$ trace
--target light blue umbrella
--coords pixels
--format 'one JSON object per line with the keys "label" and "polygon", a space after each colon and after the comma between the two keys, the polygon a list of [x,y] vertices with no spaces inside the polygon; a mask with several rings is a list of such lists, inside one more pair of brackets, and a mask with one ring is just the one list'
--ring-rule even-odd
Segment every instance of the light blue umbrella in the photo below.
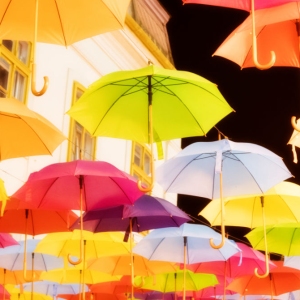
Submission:
{"label": "light blue umbrella", "polygon": [[22,241],[19,242],[19,245],[15,245],[0,249],[0,268],[2,268],[13,271],[16,270],[24,270],[24,277],[26,281],[26,262],[24,265],[24,260],[30,265],[32,270],[41,270],[45,271],[64,267],[64,262],[63,258],[54,256],[47,254],[37,253],[33,253],[36,247],[40,240],[36,239],[31,239],[26,242]]}
{"label": "light blue umbrella", "polygon": [[[165,261],[175,262],[184,264],[184,272],[186,269],[186,264],[189,264],[202,262],[226,260],[233,255],[241,251],[234,241],[225,239],[224,246],[218,249],[215,249],[210,246],[210,239],[212,238],[218,241],[222,241],[222,235],[207,226],[203,225],[185,223],[179,227],[172,227],[157,229],[155,229],[142,239],[133,249],[133,253],[143,256],[150,260]],[[185,300],[185,271],[184,274],[184,282],[183,299]]]}

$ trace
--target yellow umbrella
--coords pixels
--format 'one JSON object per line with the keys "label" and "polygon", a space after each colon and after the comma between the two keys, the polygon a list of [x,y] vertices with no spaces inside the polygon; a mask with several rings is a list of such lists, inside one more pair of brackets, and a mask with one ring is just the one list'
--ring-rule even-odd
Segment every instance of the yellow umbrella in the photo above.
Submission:
{"label": "yellow umbrella", "polygon": [[87,1],[77,0],[45,0],[41,1],[37,0],[1,0],[0,5],[0,39],[24,40],[33,42],[32,76],[31,88],[33,93],[37,96],[43,95],[46,91],[48,86],[48,78],[44,76],[44,86],[41,91],[37,91],[35,87],[35,48],[36,42],[50,43],[67,46],[84,39],[107,32],[123,28],[124,23],[128,7],[130,0],[91,0]]}
{"label": "yellow umbrella", "polygon": [[[85,230],[82,232],[83,236],[84,250],[83,254],[85,259],[94,258],[111,255],[115,255],[130,254],[130,248],[129,243],[123,242],[124,234],[120,232],[108,232],[94,233]],[[38,244],[34,252],[48,254],[61,257],[70,255],[80,257],[80,250],[81,230],[75,230],[72,232],[66,232],[50,233],[43,238]]]}
{"label": "yellow umbrella", "polygon": [[50,296],[40,293],[23,291],[22,288],[22,287],[19,289],[12,285],[8,285],[7,288],[10,294],[10,300],[33,300],[31,299],[38,300],[52,300],[54,299]]}
{"label": "yellow umbrella", "polygon": [[42,272],[39,279],[43,280],[55,282],[62,284],[74,284],[78,283],[82,284],[83,282],[87,284],[94,284],[102,282],[114,281],[118,281],[122,276],[115,276],[105,273],[94,270],[85,270],[81,268],[77,267],[72,267],[74,268],[70,268],[56,269]]}
{"label": "yellow umbrella", "polygon": [[16,99],[10,98],[0,98],[0,128],[5,128],[5,130],[1,130],[0,141],[0,161],[7,159],[27,156],[40,155],[51,155],[52,153],[66,138],[52,123],[39,114],[27,108],[28,107]]}
{"label": "yellow umbrella", "polygon": [[[290,182],[283,181],[267,191],[263,194],[233,197],[226,198],[224,205],[226,212],[226,216],[225,225],[232,226],[239,226],[253,228],[263,226],[265,231],[265,225],[288,223],[296,223],[300,222],[300,186]],[[199,214],[200,215],[209,221],[212,226],[221,225],[222,220],[221,213],[219,208],[221,199],[215,199],[208,204]],[[266,270],[265,274],[261,275],[258,274],[256,268],[255,273],[260,277],[266,277],[269,273],[268,253],[267,245],[266,234],[265,232]]]}

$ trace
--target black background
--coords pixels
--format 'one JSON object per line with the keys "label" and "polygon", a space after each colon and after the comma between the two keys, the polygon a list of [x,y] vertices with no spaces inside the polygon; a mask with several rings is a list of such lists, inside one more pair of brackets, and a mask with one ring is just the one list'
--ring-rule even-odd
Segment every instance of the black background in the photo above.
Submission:
{"label": "black background", "polygon": [[[217,84],[226,101],[237,111],[227,116],[216,125],[221,132],[234,142],[241,142],[254,143],[267,148],[283,158],[284,162],[294,176],[290,181],[300,184],[300,165],[293,163],[291,145],[286,145],[293,132],[290,120],[292,116],[300,117],[300,73],[298,68],[286,67],[274,67],[264,71],[253,68],[248,68],[241,70],[239,66],[232,62],[221,57],[212,57],[213,53],[223,41],[250,13],[240,10],[197,4],[188,4],[182,5],[182,0],[159,0],[171,17],[167,26],[174,64],[177,70],[183,70],[193,72],[200,75]],[[178,206],[193,217],[196,222],[209,224],[197,214],[210,200],[192,196],[178,195]],[[194,142],[201,141],[212,141],[218,139],[217,129],[212,129],[206,137],[188,138],[183,139],[182,144],[183,148]],[[249,228],[226,227],[229,236],[237,241],[248,241],[242,236],[249,232]],[[296,149],[300,162],[300,148]]]}

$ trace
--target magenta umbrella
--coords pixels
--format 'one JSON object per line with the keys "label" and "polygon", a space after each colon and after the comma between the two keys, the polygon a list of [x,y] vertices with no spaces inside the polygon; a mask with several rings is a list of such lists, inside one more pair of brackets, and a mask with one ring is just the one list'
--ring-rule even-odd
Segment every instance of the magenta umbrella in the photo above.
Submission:
{"label": "magenta umbrella", "polygon": [[[58,210],[80,210],[80,218],[82,219],[83,211],[87,211],[92,209],[108,207],[115,205],[127,204],[131,204],[144,194],[137,188],[137,180],[133,177],[125,172],[120,170],[113,165],[103,161],[91,161],[77,160],[71,162],[57,163],[47,166],[37,172],[31,173],[26,183],[10,197],[11,199],[18,200],[18,209],[35,209]],[[69,261],[73,264],[78,264],[83,260],[82,251],[78,262]],[[81,251],[83,244],[83,238],[81,241]],[[83,229],[81,221],[81,233]]]}
{"label": "magenta umbrella", "polygon": [[19,243],[8,233],[0,233],[0,248],[4,248],[9,246],[18,245]]}
{"label": "magenta umbrella", "polygon": [[[223,281],[219,280],[219,282],[222,282],[223,294],[224,295],[227,293],[226,288],[226,283],[227,279],[250,274],[253,274],[253,272],[256,268],[262,273],[264,273],[266,264],[265,261],[265,255],[258,251],[242,243],[236,243],[239,248],[242,252],[242,260],[240,254],[235,254],[224,261],[215,261],[205,262],[187,265],[186,268],[196,273],[213,273],[223,277]],[[276,266],[273,262],[269,261],[269,266],[270,270],[276,268]],[[219,287],[218,294],[222,294],[220,292],[220,284]]]}

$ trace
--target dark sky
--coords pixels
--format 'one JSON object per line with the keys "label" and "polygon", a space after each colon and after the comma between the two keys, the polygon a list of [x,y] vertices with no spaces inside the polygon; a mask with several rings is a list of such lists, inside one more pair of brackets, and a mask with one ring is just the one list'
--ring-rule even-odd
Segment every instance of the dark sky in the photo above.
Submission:
{"label": "dark sky", "polygon": [[[217,84],[221,92],[229,104],[237,111],[228,115],[216,125],[228,138],[235,142],[241,142],[254,143],[267,148],[283,158],[285,163],[295,178],[290,180],[300,185],[300,164],[294,164],[291,148],[287,143],[293,132],[290,121],[292,115],[300,117],[300,72],[299,68],[277,67],[262,71],[255,68],[248,68],[241,70],[239,66],[232,62],[221,57],[212,57],[213,53],[222,42],[249,14],[244,11],[206,5],[188,4],[182,5],[181,0],[159,0],[172,17],[167,25],[174,62],[176,69],[193,72],[202,76]],[[196,217],[198,213],[210,200],[189,196],[179,195],[178,206],[188,213]],[[217,131],[213,128],[206,137],[191,138],[183,139],[182,147],[197,141],[208,141],[217,140]],[[226,228],[230,235],[240,238],[250,230],[238,230],[234,228]],[[300,149],[296,148],[298,155],[300,162]]]}

